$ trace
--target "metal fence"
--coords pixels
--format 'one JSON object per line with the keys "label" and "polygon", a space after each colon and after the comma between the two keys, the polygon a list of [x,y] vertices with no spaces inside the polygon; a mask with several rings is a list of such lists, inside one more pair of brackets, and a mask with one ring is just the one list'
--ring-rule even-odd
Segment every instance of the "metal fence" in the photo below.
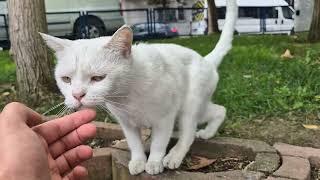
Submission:
{"label": "metal fence", "polygon": [[[93,38],[101,36],[110,35],[116,31],[120,27],[124,24],[129,24],[133,29],[135,39],[145,39],[161,37],[200,35],[207,33],[207,23],[208,9],[204,8],[180,8],[160,8],[138,9],[114,10],[83,11],[55,12],[49,12],[46,14],[47,18],[49,34],[56,36],[76,39],[87,38]],[[255,33],[263,33],[274,31],[267,26],[271,23],[266,23],[266,19],[272,16],[277,17],[278,10],[271,8],[255,8],[254,10],[249,8],[239,8],[239,18],[255,19],[257,23]],[[9,41],[8,24],[8,16],[5,14],[0,14],[0,41]],[[224,19],[226,8],[217,8],[218,18],[220,20]],[[284,20],[273,19],[273,26],[278,26],[284,23]],[[222,25],[219,20],[219,29]],[[243,26],[243,28],[248,28],[248,26]]]}
{"label": "metal fence", "polygon": [[[166,31],[174,30],[177,35],[183,35],[204,34],[205,32],[207,22],[206,17],[207,9],[189,8],[151,8],[149,9],[137,9],[115,10],[82,11],[56,12],[49,12],[46,14],[47,18],[49,34],[56,36],[60,36],[77,39],[82,38],[92,38],[100,36],[109,35],[113,33],[124,24],[127,24],[133,27],[137,27],[135,34],[144,33],[150,38],[151,38],[164,30],[160,25],[165,24],[170,28]],[[0,41],[9,41],[8,24],[8,14],[0,14]],[[142,25],[144,28],[140,29]]]}

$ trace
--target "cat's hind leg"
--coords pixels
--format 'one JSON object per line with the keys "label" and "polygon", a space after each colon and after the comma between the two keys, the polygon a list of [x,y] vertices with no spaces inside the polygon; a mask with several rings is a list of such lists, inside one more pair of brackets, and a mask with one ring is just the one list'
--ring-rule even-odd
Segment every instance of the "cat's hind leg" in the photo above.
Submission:
{"label": "cat's hind leg", "polygon": [[204,119],[199,122],[200,124],[208,122],[206,123],[208,123],[206,127],[203,129],[199,130],[196,134],[196,136],[197,138],[208,139],[214,136],[223,122],[225,118],[226,114],[226,108],[223,106],[211,103],[210,101],[207,107],[207,108],[207,109],[205,113]]}
{"label": "cat's hind leg", "polygon": [[169,169],[173,169],[178,168],[181,164],[183,159],[189,150],[190,147],[194,140],[197,126],[197,120],[199,116],[201,113],[199,112],[200,108],[201,101],[195,98],[189,100],[189,102],[194,102],[192,103],[185,103],[187,104],[185,108],[184,107],[184,112],[179,115],[179,139],[175,146],[174,146],[164,158],[163,161],[163,165]]}

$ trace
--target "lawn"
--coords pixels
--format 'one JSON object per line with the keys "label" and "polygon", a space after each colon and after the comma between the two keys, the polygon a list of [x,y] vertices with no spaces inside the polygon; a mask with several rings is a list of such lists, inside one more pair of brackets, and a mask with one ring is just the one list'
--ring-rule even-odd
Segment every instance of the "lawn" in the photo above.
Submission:
{"label": "lawn", "polygon": [[[228,116],[223,127],[218,134],[221,136],[229,136],[264,140],[270,143],[277,141],[281,141],[296,144],[320,147],[320,141],[315,138],[320,135],[320,132],[316,130],[305,129],[302,125],[307,124],[319,125],[320,114],[318,114],[320,107],[320,44],[308,44],[304,42],[304,36],[278,36],[267,35],[263,36],[236,36],[233,49],[224,60],[220,68],[220,81],[217,90],[212,99],[216,103],[223,105],[228,109]],[[191,48],[204,55],[211,51],[216,41],[218,40],[218,36],[201,36],[203,37],[182,38],[150,41],[149,43],[174,43],[183,45]],[[8,55],[7,51],[0,53],[0,84],[5,84],[14,82],[14,66]],[[279,56],[284,53],[287,48],[293,53],[294,58],[290,59],[284,59]]]}

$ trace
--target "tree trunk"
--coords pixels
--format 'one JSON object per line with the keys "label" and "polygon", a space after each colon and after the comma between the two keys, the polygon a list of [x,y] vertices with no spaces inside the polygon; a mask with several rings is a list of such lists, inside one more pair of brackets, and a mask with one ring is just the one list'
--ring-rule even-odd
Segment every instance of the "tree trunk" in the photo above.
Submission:
{"label": "tree trunk", "polygon": [[309,32],[308,39],[311,43],[312,42],[320,41],[320,0],[314,0],[314,6],[313,17],[310,30]]}
{"label": "tree trunk", "polygon": [[167,3],[166,0],[162,0],[162,7],[165,8],[166,8]]}
{"label": "tree trunk", "polygon": [[215,2],[214,0],[209,0],[207,1],[208,3],[208,34],[216,33],[219,32],[218,23],[217,15],[217,11],[216,7]]}
{"label": "tree trunk", "polygon": [[46,46],[37,32],[48,32],[47,26],[44,0],[9,0],[8,2],[10,35],[11,47],[16,66],[16,70],[18,90],[17,93],[19,99],[31,106],[35,106],[39,101],[42,93],[47,90],[55,87],[53,77],[53,64],[52,57],[49,53]]}

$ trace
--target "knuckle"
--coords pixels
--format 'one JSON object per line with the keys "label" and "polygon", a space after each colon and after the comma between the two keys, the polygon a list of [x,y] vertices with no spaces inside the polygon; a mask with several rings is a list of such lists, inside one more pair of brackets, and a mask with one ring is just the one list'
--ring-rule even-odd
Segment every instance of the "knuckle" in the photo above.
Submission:
{"label": "knuckle", "polygon": [[8,104],[4,107],[3,112],[12,111],[12,110],[17,111],[21,110],[21,109],[25,108],[25,105],[21,103],[17,102],[12,102]]}

